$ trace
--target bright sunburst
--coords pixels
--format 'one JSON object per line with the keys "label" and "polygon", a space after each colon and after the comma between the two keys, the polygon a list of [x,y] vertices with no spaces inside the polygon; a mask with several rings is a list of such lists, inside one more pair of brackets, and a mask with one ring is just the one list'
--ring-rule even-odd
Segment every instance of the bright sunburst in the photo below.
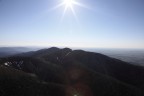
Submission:
{"label": "bright sunburst", "polygon": [[68,9],[70,9],[71,10],[73,14],[76,19],[76,21],[77,19],[78,21],[77,16],[75,12],[74,6],[78,6],[88,8],[86,6],[76,1],[79,1],[77,0],[62,0],[62,2],[56,6],[55,7],[54,9],[56,9],[63,6],[65,7],[64,10],[62,17],[62,21],[63,19],[65,14]]}
{"label": "bright sunburst", "polygon": [[67,8],[69,7],[72,8],[74,3],[74,0],[64,0],[64,3]]}

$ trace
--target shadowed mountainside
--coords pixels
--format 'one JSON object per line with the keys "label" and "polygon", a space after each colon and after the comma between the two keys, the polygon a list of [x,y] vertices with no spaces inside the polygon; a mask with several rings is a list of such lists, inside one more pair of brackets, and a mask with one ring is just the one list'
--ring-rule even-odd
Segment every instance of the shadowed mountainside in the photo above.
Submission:
{"label": "shadowed mountainside", "polygon": [[[17,55],[10,57],[0,59],[0,66],[1,70],[0,75],[0,83],[3,85],[0,88],[3,91],[0,91],[4,96],[12,91],[15,96],[59,96],[73,96],[107,96],[105,95],[114,96],[144,96],[144,91],[143,93],[144,87],[144,67],[133,65],[130,64],[98,53],[88,52],[81,50],[72,50],[68,48],[61,49],[54,47],[48,49],[44,49],[37,51],[29,52]],[[30,90],[27,88],[34,89],[25,95],[23,90]],[[5,90],[7,89],[15,88],[16,86],[16,90]],[[21,88],[18,87],[22,85],[22,90]],[[13,96],[12,94],[8,96]],[[17,93],[17,89],[19,92]],[[32,92],[36,91],[36,93]]]}

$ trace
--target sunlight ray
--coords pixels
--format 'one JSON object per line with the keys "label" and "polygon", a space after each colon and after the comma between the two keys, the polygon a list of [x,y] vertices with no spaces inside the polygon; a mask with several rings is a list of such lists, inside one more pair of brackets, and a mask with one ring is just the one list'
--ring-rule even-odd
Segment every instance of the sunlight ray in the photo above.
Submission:
{"label": "sunlight ray", "polygon": [[64,9],[63,13],[60,20],[62,22],[66,13],[68,10],[69,9],[70,9],[75,18],[78,24],[79,22],[77,15],[75,11],[74,6],[78,6],[81,7],[90,9],[85,5],[80,3],[74,0],[63,0],[62,2],[51,9],[52,10],[58,9],[60,7],[65,6]]}
{"label": "sunlight ray", "polygon": [[64,5],[64,3],[61,3],[55,6],[48,10],[55,10]]}
{"label": "sunlight ray", "polygon": [[71,9],[71,10],[78,24],[79,24],[79,21],[75,11],[72,6]]}
{"label": "sunlight ray", "polygon": [[89,7],[85,5],[78,2],[73,2],[73,4],[84,8],[91,9]]}
{"label": "sunlight ray", "polygon": [[62,22],[65,14],[67,10],[67,6],[66,5],[62,15],[61,19],[61,23]]}

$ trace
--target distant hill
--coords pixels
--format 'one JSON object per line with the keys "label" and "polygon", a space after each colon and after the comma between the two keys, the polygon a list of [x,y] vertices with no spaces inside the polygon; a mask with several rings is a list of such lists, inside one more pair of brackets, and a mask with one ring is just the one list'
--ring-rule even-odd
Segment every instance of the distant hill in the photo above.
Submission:
{"label": "distant hill", "polygon": [[40,48],[36,48],[24,47],[0,47],[0,57],[13,56],[11,55],[19,54],[25,52],[34,51],[39,49]]}
{"label": "distant hill", "polygon": [[60,50],[60,49],[56,47],[52,47],[47,49],[45,48],[46,49],[41,49],[36,51],[32,51],[19,54],[15,55],[18,56],[31,57],[41,57],[43,55],[47,54],[47,55],[55,52]]}
{"label": "distant hill", "polygon": [[[9,85],[14,84],[9,88],[18,88],[12,91],[14,94],[19,94],[13,96],[46,96],[144,96],[144,67],[140,66],[132,65],[126,62],[113,58],[97,53],[89,52],[81,50],[72,50],[68,48],[61,49],[54,47],[51,48],[38,50],[39,51],[33,51],[20,54],[5,58],[0,58],[0,70],[5,70],[0,72],[0,82],[3,87],[0,87],[0,94],[5,94],[2,96],[6,96],[11,90],[6,90]],[[28,94],[24,94],[23,90],[29,90],[29,88],[35,89]],[[24,89],[19,88],[19,83],[23,88]],[[27,88],[31,83],[31,86]],[[14,83],[11,83],[11,79],[12,81]],[[29,85],[25,86],[25,84]],[[17,89],[19,92],[17,93]],[[12,94],[8,96],[12,96]],[[6,82],[4,83],[1,82]]]}
{"label": "distant hill", "polygon": [[87,48],[83,49],[89,51],[94,52],[98,52],[114,58],[120,59],[120,60],[131,63],[132,64],[143,66],[144,66],[144,49],[117,49],[111,48],[113,49],[107,48],[103,49],[105,48],[98,48],[100,49],[96,48],[88,48],[90,49]]}

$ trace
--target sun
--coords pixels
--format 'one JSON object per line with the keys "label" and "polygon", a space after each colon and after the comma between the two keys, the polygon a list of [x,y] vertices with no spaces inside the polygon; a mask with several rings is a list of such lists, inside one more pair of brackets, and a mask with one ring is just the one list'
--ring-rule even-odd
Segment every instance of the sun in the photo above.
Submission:
{"label": "sun", "polygon": [[[63,21],[64,16],[67,11],[71,11],[73,14],[76,20],[78,21],[77,14],[76,16],[75,8],[73,7],[78,6],[86,8],[88,7],[84,5],[81,3],[77,1],[79,0],[61,0],[61,3],[60,3],[53,8],[51,9],[58,9],[60,7],[64,7],[63,15],[62,16],[61,21]],[[71,10],[68,10],[69,9]]]}
{"label": "sun", "polygon": [[63,2],[66,7],[68,8],[72,8],[75,2],[73,1],[75,0],[64,0]]}
{"label": "sun", "polygon": [[64,13],[64,15],[68,8],[69,9],[74,13],[72,14],[76,13],[74,11],[74,5],[80,4],[74,0],[63,0],[62,5],[65,6]]}
{"label": "sun", "polygon": [[75,10],[74,9],[74,5],[78,4],[79,3],[74,0],[63,0],[62,4],[64,5],[62,6],[66,6],[65,7],[63,15],[64,16],[67,10],[70,9],[76,18]]}

